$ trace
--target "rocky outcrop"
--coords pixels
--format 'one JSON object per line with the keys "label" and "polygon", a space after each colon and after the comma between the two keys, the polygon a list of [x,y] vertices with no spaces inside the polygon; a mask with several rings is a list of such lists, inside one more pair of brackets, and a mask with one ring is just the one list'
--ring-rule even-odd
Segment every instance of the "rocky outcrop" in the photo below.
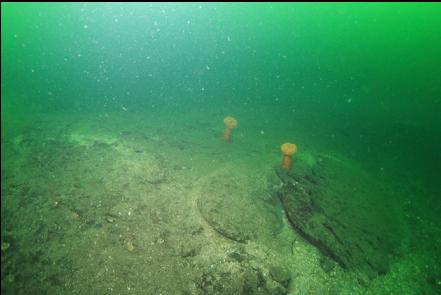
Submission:
{"label": "rocky outcrop", "polygon": [[329,257],[345,269],[355,271],[366,278],[370,278],[387,273],[389,269],[389,256],[398,250],[400,236],[398,222],[393,213],[393,200],[386,190],[381,188],[381,184],[361,169],[348,162],[342,161],[329,157],[324,157],[312,168],[299,162],[292,175],[277,169],[277,173],[284,185],[277,193],[292,227],[305,239],[320,250],[322,254]]}

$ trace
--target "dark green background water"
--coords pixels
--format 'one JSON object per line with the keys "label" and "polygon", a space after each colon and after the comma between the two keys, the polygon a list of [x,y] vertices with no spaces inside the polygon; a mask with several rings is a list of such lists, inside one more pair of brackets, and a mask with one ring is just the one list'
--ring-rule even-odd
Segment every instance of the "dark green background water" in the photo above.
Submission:
{"label": "dark green background water", "polygon": [[[151,4],[3,4],[2,12],[2,94],[20,96],[33,96],[25,102],[35,104],[38,108],[71,111],[94,107],[101,110],[106,102],[108,107],[118,107],[122,103],[136,106],[153,103],[162,106],[177,104],[205,106],[229,103],[241,104],[250,103],[249,108],[272,104],[277,97],[284,107],[297,103],[313,108],[341,111],[346,110],[349,114],[365,112],[372,116],[430,127],[439,122],[436,115],[440,108],[439,87],[441,80],[439,53],[441,49],[440,20],[440,4],[407,4]],[[221,94],[224,98],[215,100]]]}
{"label": "dark green background water", "polygon": [[[1,104],[2,142],[13,137],[16,125],[31,122],[35,116],[79,113],[92,117],[111,112],[141,113],[150,116],[167,113],[170,119],[208,112],[218,109],[237,116],[245,131],[247,118],[260,118],[253,128],[265,130],[268,142],[276,146],[281,142],[290,140],[292,129],[310,130],[311,136],[319,137],[320,145],[338,150],[357,160],[373,173],[381,171],[398,180],[402,178],[403,187],[409,178],[424,184],[424,190],[414,192],[424,211],[435,220],[440,210],[441,154],[441,5],[437,3],[341,4],[264,4],[85,4],[1,3]],[[2,171],[6,160],[2,157]]]}

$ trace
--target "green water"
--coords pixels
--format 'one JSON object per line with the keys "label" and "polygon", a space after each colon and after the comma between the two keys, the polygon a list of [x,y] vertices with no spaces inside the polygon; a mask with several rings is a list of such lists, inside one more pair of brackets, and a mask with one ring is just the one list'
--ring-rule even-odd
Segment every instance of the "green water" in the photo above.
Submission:
{"label": "green water", "polygon": [[[441,5],[437,3],[291,4],[260,4],[192,3],[183,4],[1,3],[1,263],[2,292],[6,294],[416,294],[439,294],[441,285],[441,87]],[[341,265],[325,266],[322,253],[289,226],[280,204],[272,199],[281,184],[274,171],[280,165],[280,145],[285,142],[297,143],[293,169],[325,160],[330,195],[332,188],[352,204],[354,191],[365,192],[366,203],[354,204],[355,211],[338,213],[349,218],[372,207],[391,219],[380,235],[391,236],[395,250],[389,253],[388,271],[367,279]],[[239,123],[229,144],[222,140],[224,116],[234,116]]]}

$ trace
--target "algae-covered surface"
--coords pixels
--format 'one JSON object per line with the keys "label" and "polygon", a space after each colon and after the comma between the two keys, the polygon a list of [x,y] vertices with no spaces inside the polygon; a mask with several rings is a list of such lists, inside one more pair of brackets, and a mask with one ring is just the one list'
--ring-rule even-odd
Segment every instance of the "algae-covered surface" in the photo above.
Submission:
{"label": "algae-covered surface", "polygon": [[[217,4],[198,3],[180,4],[2,3],[1,174],[1,289],[3,294],[439,294],[441,290],[441,121],[441,66],[438,55],[441,50],[441,6],[437,4]],[[287,141],[297,145],[290,170],[282,169],[281,145]],[[237,126],[224,126],[227,115],[237,119]]]}

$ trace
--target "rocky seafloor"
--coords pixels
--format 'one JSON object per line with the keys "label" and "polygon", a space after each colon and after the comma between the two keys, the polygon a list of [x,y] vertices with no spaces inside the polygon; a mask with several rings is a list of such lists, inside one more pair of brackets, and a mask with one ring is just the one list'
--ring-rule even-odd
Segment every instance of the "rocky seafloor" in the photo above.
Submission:
{"label": "rocky seafloor", "polygon": [[2,182],[1,231],[2,249],[1,264],[2,292],[8,294],[68,294],[381,294],[436,294],[439,290],[440,271],[438,251],[440,244],[437,226],[422,217],[406,202],[401,205],[398,193],[382,178],[367,172],[355,162],[339,154],[303,149],[295,156],[292,174],[278,169],[280,157],[277,147],[269,149],[266,145],[250,144],[251,139],[238,132],[232,144],[225,144],[218,135],[223,131],[205,117],[196,122],[173,122],[164,127],[160,120],[150,121],[144,118],[104,117],[93,120],[82,117],[41,119],[10,134],[2,134]]}

